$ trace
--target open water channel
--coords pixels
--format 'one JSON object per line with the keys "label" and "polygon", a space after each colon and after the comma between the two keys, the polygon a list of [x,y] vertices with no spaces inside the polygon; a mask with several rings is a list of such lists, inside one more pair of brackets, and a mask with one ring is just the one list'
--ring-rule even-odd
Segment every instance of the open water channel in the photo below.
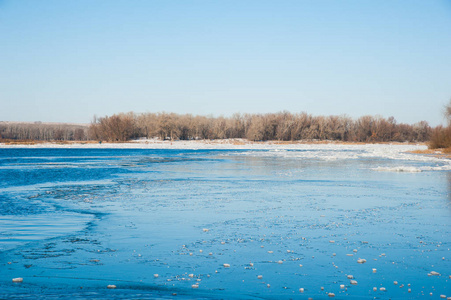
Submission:
{"label": "open water channel", "polygon": [[[451,169],[449,160],[407,153],[417,146],[366,145],[348,146],[307,145],[291,149],[230,150],[142,149],[44,149],[18,148],[0,149],[0,298],[21,299],[87,299],[292,299],[322,299],[334,295],[336,299],[440,299],[441,294],[451,298]],[[24,282],[11,282],[20,277]]]}

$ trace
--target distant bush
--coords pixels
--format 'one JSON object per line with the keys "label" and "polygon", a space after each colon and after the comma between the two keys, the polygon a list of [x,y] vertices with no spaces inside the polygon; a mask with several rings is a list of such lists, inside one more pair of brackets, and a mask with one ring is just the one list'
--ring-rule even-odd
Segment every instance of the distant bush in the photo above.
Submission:
{"label": "distant bush", "polygon": [[84,141],[88,139],[88,126],[86,125],[69,124],[59,123],[46,123],[36,122],[32,123],[20,122],[0,122],[0,140],[5,143],[8,142],[20,142],[24,143],[34,141]]}
{"label": "distant bush", "polygon": [[437,126],[437,127],[433,129],[430,141],[429,142],[429,149],[446,148],[450,148],[451,146],[451,128],[450,126],[446,127],[441,126]]}
{"label": "distant bush", "polygon": [[451,151],[451,99],[448,104],[444,107],[444,115],[447,120],[449,126],[445,127],[444,127],[440,125],[433,129],[429,143],[429,149],[446,148],[448,148],[446,152],[447,152]]}

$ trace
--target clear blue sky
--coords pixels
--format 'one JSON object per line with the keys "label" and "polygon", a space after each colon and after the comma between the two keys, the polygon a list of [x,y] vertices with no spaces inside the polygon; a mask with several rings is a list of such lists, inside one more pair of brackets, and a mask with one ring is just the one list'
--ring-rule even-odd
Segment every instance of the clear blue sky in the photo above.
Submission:
{"label": "clear blue sky", "polygon": [[235,112],[260,113],[283,111],[306,112],[316,115],[348,115],[354,118],[364,115],[394,116],[398,122],[413,123],[424,120],[434,126],[443,122],[442,109],[451,98],[451,0],[358,0],[352,1],[320,0],[268,1],[226,0],[220,1],[160,0],[137,1],[93,0],[0,0],[0,121],[90,122],[94,114],[102,116],[120,112],[170,112],[228,116]]}

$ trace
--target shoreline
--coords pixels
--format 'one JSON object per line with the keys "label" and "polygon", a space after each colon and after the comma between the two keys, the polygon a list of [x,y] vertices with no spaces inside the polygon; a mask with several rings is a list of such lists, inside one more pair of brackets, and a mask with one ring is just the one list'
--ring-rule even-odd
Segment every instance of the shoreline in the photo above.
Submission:
{"label": "shoreline", "polygon": [[46,141],[25,141],[0,143],[0,148],[62,148],[101,149],[119,149],[123,148],[128,149],[291,149],[302,148],[314,145],[327,147],[334,146],[343,147],[380,145],[395,146],[409,146],[416,149],[411,150],[418,154],[432,154],[433,150],[428,150],[425,143],[391,142],[368,143],[358,142],[328,141],[303,140],[297,141],[250,141],[243,139],[229,139],[207,140],[189,140],[165,141],[154,139],[144,139],[142,140],[135,140],[124,142],[107,142],[85,141],[68,141],[58,142],[54,141],[50,142]]}

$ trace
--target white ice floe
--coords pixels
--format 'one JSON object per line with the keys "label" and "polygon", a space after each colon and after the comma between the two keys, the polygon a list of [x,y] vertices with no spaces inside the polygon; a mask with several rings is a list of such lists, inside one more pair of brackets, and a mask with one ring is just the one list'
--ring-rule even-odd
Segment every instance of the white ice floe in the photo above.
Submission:
{"label": "white ice floe", "polygon": [[421,166],[412,166],[408,164],[395,167],[387,167],[381,166],[373,169],[377,171],[396,172],[413,172],[430,171],[451,170],[451,160],[427,155],[415,154],[410,152],[417,150],[425,150],[428,146],[416,144],[355,144],[325,143],[326,144],[304,143],[279,144],[276,142],[272,142],[256,143],[245,140],[237,139],[221,140],[163,141],[156,139],[134,141],[127,143],[81,143],[67,144],[45,143],[33,145],[12,145],[0,144],[0,148],[44,148],[99,149],[187,149],[191,150],[206,149],[239,150],[251,150],[251,151],[235,153],[241,155],[297,159],[311,159],[327,161],[333,161],[349,159],[375,158],[379,159],[400,160],[408,162],[425,163]]}
{"label": "white ice floe", "polygon": [[383,172],[404,172],[413,173],[422,172],[422,170],[420,168],[408,166],[397,166],[395,167],[381,167],[373,168],[373,170]]}
{"label": "white ice floe", "polygon": [[23,278],[19,278],[21,277],[17,278],[13,278],[12,281],[13,282],[20,283],[18,282],[23,282]]}

